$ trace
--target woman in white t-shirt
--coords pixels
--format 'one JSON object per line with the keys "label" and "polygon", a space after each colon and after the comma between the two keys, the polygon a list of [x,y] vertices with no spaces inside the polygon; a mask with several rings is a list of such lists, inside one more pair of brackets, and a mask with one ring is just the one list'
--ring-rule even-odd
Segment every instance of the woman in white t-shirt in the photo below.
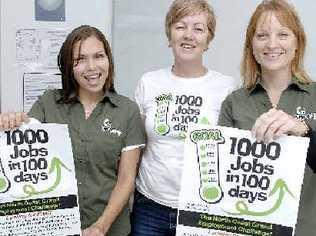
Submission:
{"label": "woman in white t-shirt", "polygon": [[232,78],[211,70],[203,65],[203,55],[214,36],[216,23],[214,14],[212,9],[206,0],[174,0],[167,14],[165,25],[167,37],[174,56],[174,62],[172,66],[144,74],[138,84],[135,94],[135,99],[139,106],[145,125],[147,136],[147,145],[143,154],[137,179],[135,196],[132,217],[132,235],[138,236],[153,235],[157,236],[170,235],[175,235],[176,220],[183,161],[184,141],[189,126],[193,124],[216,124],[219,113],[221,103],[229,92],[233,90],[236,84]]}

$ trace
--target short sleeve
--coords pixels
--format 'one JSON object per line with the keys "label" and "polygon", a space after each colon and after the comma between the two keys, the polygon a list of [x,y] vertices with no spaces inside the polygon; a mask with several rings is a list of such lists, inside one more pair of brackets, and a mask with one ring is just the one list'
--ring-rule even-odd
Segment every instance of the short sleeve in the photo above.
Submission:
{"label": "short sleeve", "polygon": [[231,97],[229,94],[222,103],[218,120],[218,125],[223,126],[230,127],[234,127],[234,124],[232,114],[232,104]]}
{"label": "short sleeve", "polygon": [[141,116],[145,115],[144,114],[144,104],[145,92],[144,79],[144,75],[138,82],[138,83],[136,87],[134,95],[135,101],[137,104],[138,105]]}
{"label": "short sleeve", "polygon": [[36,102],[33,105],[28,113],[28,116],[36,119],[41,122],[45,122],[45,109],[43,103],[43,98],[47,92],[46,92],[41,96],[40,96]]}
{"label": "short sleeve", "polygon": [[133,105],[130,109],[129,115],[127,123],[128,123],[128,127],[127,128],[125,142],[123,146],[122,152],[130,150],[135,148],[144,147],[145,145],[145,135],[143,123],[142,123],[139,110],[136,104],[134,102]]}

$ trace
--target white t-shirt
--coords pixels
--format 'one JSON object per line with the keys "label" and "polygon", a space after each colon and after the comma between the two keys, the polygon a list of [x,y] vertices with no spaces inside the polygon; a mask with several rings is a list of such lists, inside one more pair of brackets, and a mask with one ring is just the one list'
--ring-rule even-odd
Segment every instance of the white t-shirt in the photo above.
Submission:
{"label": "white t-shirt", "polygon": [[147,143],[142,158],[138,175],[136,179],[136,186],[139,192],[158,203],[174,208],[178,207],[178,197],[180,189],[183,162],[184,140],[189,124],[202,123],[216,124],[220,109],[221,103],[230,92],[237,87],[237,82],[232,78],[210,70],[204,76],[196,78],[183,78],[175,76],[171,72],[171,67],[166,68],[144,74],[138,83],[135,93],[135,99],[140,109],[141,114],[144,119],[147,138]]}

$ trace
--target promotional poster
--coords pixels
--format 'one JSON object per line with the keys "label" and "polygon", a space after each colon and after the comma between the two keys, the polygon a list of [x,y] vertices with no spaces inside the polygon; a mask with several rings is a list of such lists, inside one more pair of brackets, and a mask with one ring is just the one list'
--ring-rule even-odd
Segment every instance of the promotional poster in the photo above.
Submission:
{"label": "promotional poster", "polygon": [[258,142],[252,137],[251,132],[237,129],[215,126],[197,126],[190,130],[186,139],[183,175],[180,196],[177,236],[205,236],[214,235],[237,236],[243,235],[264,236],[290,236],[294,235],[305,165],[305,161],[309,142],[308,138],[285,136],[269,143]]}
{"label": "promotional poster", "polygon": [[75,235],[80,235],[80,219],[78,202],[77,185],[75,175],[75,171],[70,139],[67,125],[53,124],[39,124],[35,125],[25,125],[18,129],[4,131],[0,133],[0,235],[27,235],[38,236],[52,235],[56,236]]}

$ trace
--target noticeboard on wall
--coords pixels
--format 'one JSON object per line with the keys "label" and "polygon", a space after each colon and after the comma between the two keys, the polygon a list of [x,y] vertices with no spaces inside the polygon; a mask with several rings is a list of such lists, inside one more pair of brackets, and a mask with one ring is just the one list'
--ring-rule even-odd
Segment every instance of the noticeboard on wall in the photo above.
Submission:
{"label": "noticeboard on wall", "polygon": [[[96,27],[102,31],[111,43],[112,37],[112,1],[94,0],[52,0],[28,0],[22,1],[18,0],[0,1],[1,15],[0,13],[0,28],[0,112],[28,110],[23,106],[25,103],[25,75],[35,74],[48,75],[53,75],[59,73],[57,66],[57,55],[61,45],[69,31],[81,25],[86,24]],[[49,13],[53,13],[58,18],[50,18]]]}

